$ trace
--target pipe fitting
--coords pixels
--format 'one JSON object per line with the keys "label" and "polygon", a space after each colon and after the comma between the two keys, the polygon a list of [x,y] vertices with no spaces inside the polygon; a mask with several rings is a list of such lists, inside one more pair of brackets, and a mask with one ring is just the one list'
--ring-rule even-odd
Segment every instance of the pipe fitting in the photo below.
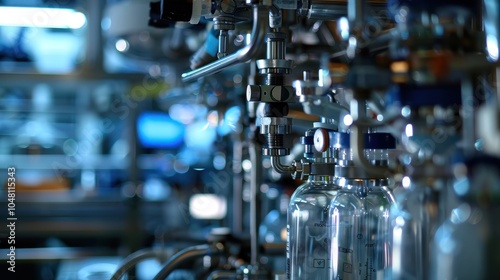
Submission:
{"label": "pipe fitting", "polygon": [[271,165],[274,169],[276,171],[281,174],[290,174],[295,172],[296,171],[296,167],[294,166],[289,166],[283,165],[280,161],[280,157],[278,156],[272,156],[270,157],[271,161]]}

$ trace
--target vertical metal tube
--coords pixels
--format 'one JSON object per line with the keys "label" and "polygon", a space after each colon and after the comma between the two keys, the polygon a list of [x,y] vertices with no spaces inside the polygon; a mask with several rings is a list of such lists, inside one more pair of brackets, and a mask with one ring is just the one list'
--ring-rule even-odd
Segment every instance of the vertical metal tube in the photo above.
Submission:
{"label": "vertical metal tube", "polygon": [[495,92],[496,92],[495,96],[495,100],[497,108],[500,108],[500,67],[497,67],[496,70],[496,75]]}
{"label": "vertical metal tube", "polygon": [[218,55],[217,53],[218,58],[221,58],[227,56],[227,49],[229,37],[228,39],[228,30],[220,30],[218,46]]}
{"label": "vertical metal tube", "polygon": [[350,22],[354,24],[353,28],[354,27],[356,27],[363,22],[363,0],[348,0],[347,10],[349,23]]}
{"label": "vertical metal tube", "polygon": [[260,187],[262,179],[262,146],[257,139],[250,140],[249,151],[250,159],[253,165],[251,171],[250,194],[251,192],[250,203],[250,229],[251,263],[253,265],[257,265],[259,262],[258,226],[259,228],[261,214],[260,207],[261,202],[260,199]]}
{"label": "vertical metal tube", "polygon": [[463,123],[462,132],[464,147],[464,154],[467,158],[474,154],[475,144],[475,129],[474,106],[474,101],[473,86],[472,81],[470,77],[467,77],[462,80],[461,88],[462,104],[463,115],[462,113],[462,119]]}
{"label": "vertical metal tube", "polygon": [[[139,250],[141,247],[143,235],[138,229],[141,223],[141,219],[139,212],[141,205],[141,198],[136,195],[126,200],[127,209],[126,232],[124,238],[128,251],[133,252]],[[140,183],[138,161],[138,154],[137,121],[136,123],[139,111],[139,106],[132,106],[130,115],[127,119],[130,129],[131,127],[128,137],[128,142],[130,146],[129,157],[129,179],[135,190],[139,185]],[[135,268],[131,268],[128,272],[128,277],[133,278],[136,276],[136,272]],[[129,92],[124,94],[130,94]]]}
{"label": "vertical metal tube", "polygon": [[242,223],[243,217],[242,213],[243,205],[242,201],[243,185],[242,171],[243,149],[243,145],[242,141],[238,140],[234,142],[233,147],[233,203],[233,232],[236,234],[240,234],[243,230]]}
{"label": "vertical metal tube", "polygon": [[174,50],[178,50],[182,48],[184,46],[185,42],[184,43],[185,37],[185,33],[183,28],[174,28],[170,39],[169,44],[170,49]]}
{"label": "vertical metal tube", "polygon": [[105,1],[85,1],[86,7],[88,13],[86,13],[87,19],[87,34],[86,36],[88,44],[87,44],[85,56],[85,61],[83,67],[84,71],[95,73],[97,71],[102,72],[103,66],[103,39],[101,26],[101,22],[103,15]]}

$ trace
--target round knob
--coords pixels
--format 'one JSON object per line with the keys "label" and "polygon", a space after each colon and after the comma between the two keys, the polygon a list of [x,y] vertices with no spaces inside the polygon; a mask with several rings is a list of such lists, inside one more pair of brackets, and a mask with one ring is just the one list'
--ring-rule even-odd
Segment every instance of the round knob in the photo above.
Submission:
{"label": "round knob", "polygon": [[330,144],[328,131],[322,128],[319,128],[315,131],[314,136],[314,145],[315,149],[319,152],[324,152],[328,150]]}
{"label": "round knob", "polygon": [[247,88],[246,93],[247,101],[252,102],[257,102],[261,100],[261,90],[259,86],[255,85],[248,85]]}

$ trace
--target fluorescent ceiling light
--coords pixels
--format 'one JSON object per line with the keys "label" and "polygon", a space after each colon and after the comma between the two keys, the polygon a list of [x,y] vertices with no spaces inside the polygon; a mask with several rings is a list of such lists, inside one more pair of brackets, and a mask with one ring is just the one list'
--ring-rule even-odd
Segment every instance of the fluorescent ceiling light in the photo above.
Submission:
{"label": "fluorescent ceiling light", "polygon": [[27,27],[50,28],[61,28],[78,29],[84,26],[86,22],[86,18],[84,14],[71,9],[50,8],[34,7],[0,7],[0,26],[14,26]]}

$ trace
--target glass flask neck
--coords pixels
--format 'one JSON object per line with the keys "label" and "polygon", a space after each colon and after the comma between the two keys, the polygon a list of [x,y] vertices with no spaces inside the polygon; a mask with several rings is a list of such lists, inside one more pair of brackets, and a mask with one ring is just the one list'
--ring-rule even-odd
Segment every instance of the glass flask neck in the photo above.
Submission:
{"label": "glass flask neck", "polygon": [[[364,155],[367,160],[373,165],[380,166],[388,166],[389,154],[388,149],[364,149]],[[338,164],[341,166],[350,166],[354,165],[354,161],[353,152],[351,148],[342,148],[338,150]]]}
{"label": "glass flask neck", "polygon": [[387,179],[353,179],[349,178],[337,177],[334,181],[335,184],[344,189],[349,189],[360,186],[365,186],[373,188],[379,188],[388,186],[389,183]]}
{"label": "glass flask neck", "polygon": [[315,183],[330,184],[334,184],[335,182],[335,180],[333,176],[325,175],[309,175],[307,182],[310,183]]}

